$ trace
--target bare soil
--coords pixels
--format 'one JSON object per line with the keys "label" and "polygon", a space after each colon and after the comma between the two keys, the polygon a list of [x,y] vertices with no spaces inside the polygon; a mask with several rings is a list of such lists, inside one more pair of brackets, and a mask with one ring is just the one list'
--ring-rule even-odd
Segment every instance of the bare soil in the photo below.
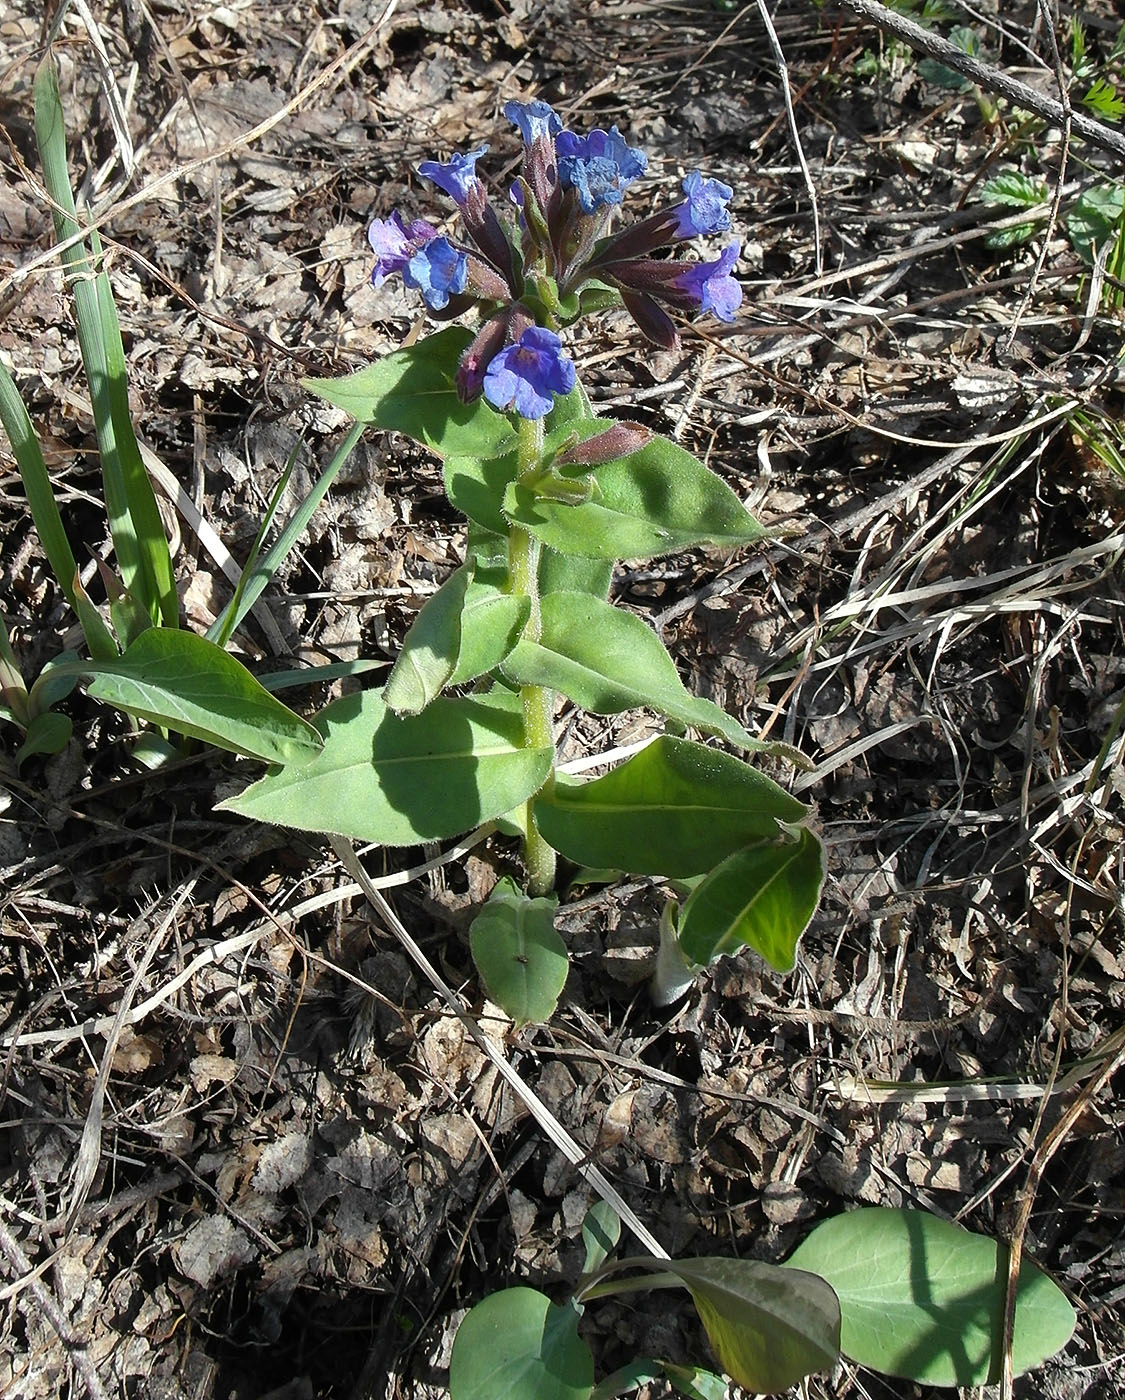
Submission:
{"label": "bare soil", "polygon": [[[630,208],[643,213],[696,167],[733,185],[747,297],[737,325],[699,324],[674,354],[639,347],[624,319],[588,331],[575,353],[596,401],[643,419],[703,455],[777,533],[768,547],[729,558],[696,553],[618,572],[614,595],[657,624],[688,682],[749,724],[800,746],[817,765],[803,789],[830,850],[826,896],[789,979],[748,956],[720,961],[671,1015],[654,1011],[643,987],[663,894],[654,880],[572,895],[563,913],[574,966],[555,1022],[515,1033],[483,1005],[465,938],[469,912],[515,855],[500,842],[389,893],[399,916],[533,1088],[671,1252],[784,1259],[817,1219],[858,1204],[917,1204],[1005,1238],[1031,1198],[1025,1248],[1075,1299],[1079,1329],[1063,1356],[1016,1384],[1017,1395],[1102,1400],[1125,1395],[1125,1166],[1120,1069],[1057,1139],[1050,1131],[1117,1047],[1125,994],[1122,768],[1124,484],[1075,429],[1076,405],[1113,442],[1121,412],[1121,310],[1096,298],[1064,227],[1075,194],[1113,170],[1108,157],[1047,128],[1006,110],[988,126],[975,99],[927,82],[907,51],[845,11],[787,1],[770,10],[789,69],[780,74],[756,4],[322,0],[297,5],[128,0],[71,9],[56,43],[75,175],[105,219],[138,430],[237,560],[245,558],[278,475],[297,452],[289,509],[328,459],[345,426],[298,383],[360,367],[416,330],[418,308],[395,279],[373,290],[364,228],[375,215],[442,216],[416,163],[487,141],[498,180],[519,155],[502,102],[543,95],[579,128],[616,123],[652,160]],[[136,764],[123,720],[78,692],[65,703],[76,733],[63,753],[16,764],[17,730],[0,729],[0,1392],[17,1400],[103,1394],[155,1400],[441,1397],[456,1323],[486,1292],[520,1281],[557,1290],[576,1278],[589,1184],[549,1143],[320,842],[213,812],[255,769],[208,751],[153,774]],[[438,466],[405,442],[369,435],[237,645],[255,667],[391,657],[418,608],[459,559],[463,524],[444,500]],[[10,0],[0,18],[0,348],[37,423],[82,567],[109,552],[90,409],[35,157],[30,87],[45,35],[38,5]],[[0,604],[27,677],[77,638],[32,530],[15,462],[0,448]],[[706,1359],[691,1307],[668,1294],[595,1305],[583,1323],[603,1374],[635,1353]],[[1064,185],[1056,217],[1023,247],[989,248],[981,182],[1006,167]],[[990,62],[1054,93],[1053,50],[1034,3],[973,11]],[[230,594],[219,563],[187,519],[168,508],[186,620],[202,630]],[[921,1396],[918,1388],[847,1367],[809,1383],[811,1397]],[[566,715],[568,753],[596,751],[653,727]],[[1083,8],[1091,46],[1108,54],[1122,14],[1102,0]],[[128,175],[102,83],[122,95],[135,163]],[[426,852],[370,854],[371,873],[407,868]],[[311,713],[328,695],[311,688],[294,702]]]}

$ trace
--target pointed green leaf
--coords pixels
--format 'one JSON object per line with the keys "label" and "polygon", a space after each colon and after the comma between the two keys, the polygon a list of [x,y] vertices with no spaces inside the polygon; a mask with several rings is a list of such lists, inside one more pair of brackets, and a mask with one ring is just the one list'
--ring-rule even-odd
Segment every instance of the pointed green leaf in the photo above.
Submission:
{"label": "pointed green leaf", "polygon": [[577,1333],[578,1314],[571,1305],[556,1305],[535,1289],[519,1287],[493,1294],[472,1309],[459,1326],[450,1361],[449,1382],[451,1400],[562,1400],[589,1400],[594,1378],[592,1355]]}
{"label": "pointed green leaf", "polygon": [[531,606],[529,598],[505,593],[488,584],[474,581],[468,589],[461,618],[461,638],[456,667],[449,680],[449,684],[464,684],[497,668],[516,644],[529,618]]}
{"label": "pointed green leaf", "polygon": [[383,698],[388,707],[397,714],[417,714],[439,695],[453,673],[461,643],[461,616],[473,572],[471,562],[456,570],[424,605],[407,634],[384,689]]}
{"label": "pointed green leaf", "polygon": [[703,1368],[694,1366],[681,1366],[665,1362],[661,1368],[665,1376],[677,1390],[690,1400],[727,1400],[728,1388],[725,1378]]}
{"label": "pointed green leaf", "polygon": [[[828,1219],[814,1229],[786,1265],[817,1271],[836,1288],[842,1311],[842,1351],[853,1360],[874,1369],[924,1384],[969,1387],[998,1381],[1002,1362],[1002,1319],[1007,1273],[1007,1250],[995,1240],[978,1235],[928,1213],[909,1209],[864,1208]],[[1030,1261],[1023,1261],[1018,1287],[1013,1343],[1014,1374],[1030,1370],[1065,1346],[1075,1327],[1075,1312],[1061,1290]]]}
{"label": "pointed green leaf", "polygon": [[[735,1382],[754,1392],[782,1391],[814,1372],[830,1369],[838,1359],[840,1338],[840,1307],[831,1285],[817,1274],[752,1260],[719,1257],[661,1260],[643,1256],[611,1262],[593,1284],[584,1285],[581,1295],[585,1300],[645,1288],[682,1285],[688,1289],[719,1364]],[[608,1276],[633,1267],[647,1270],[643,1276],[617,1280]]]}
{"label": "pointed green leaf", "polygon": [[116,660],[83,664],[84,672],[95,677],[88,687],[88,694],[139,718],[228,750],[270,762],[299,763],[311,757],[321,748],[318,731],[265,690],[241,663],[217,646],[191,633],[154,627],[144,633]]}
{"label": "pointed green leaf", "polygon": [[520,1026],[533,1022],[548,1022],[554,1012],[567,977],[568,961],[566,946],[552,924],[559,901],[555,895],[534,899],[519,891],[510,879],[501,879],[469,929],[472,957],[490,998]]}
{"label": "pointed green leaf", "polygon": [[543,597],[541,606],[542,630],[540,641],[521,640],[504,663],[505,674],[514,682],[557,690],[585,709],[601,714],[615,714],[627,709],[646,707],[706,733],[720,735],[736,746],[748,749],[765,747],[713,702],[690,694],[682,683],[674,662],[659,639],[642,619],[587,594],[556,592]]}
{"label": "pointed green leaf", "polygon": [[518,467],[517,455],[513,452],[506,455],[487,458],[459,455],[446,457],[442,471],[447,496],[454,508],[473,522],[494,534],[506,534],[509,526],[502,509],[505,492],[516,479]]}
{"label": "pointed green leaf", "polygon": [[345,697],[323,709],[314,722],[324,738],[324,748],[310,763],[273,772],[219,807],[251,818],[313,831],[329,832],[388,845],[407,845],[459,835],[520,805],[545,781],[553,758],[551,750],[524,749],[522,710],[518,695],[497,687],[492,693],[466,698],[439,697],[419,716],[396,717],[376,691]]}
{"label": "pointed green leaf", "polygon": [[599,1268],[616,1247],[621,1233],[621,1221],[616,1211],[608,1202],[598,1199],[587,1212],[581,1230],[586,1253],[582,1272],[587,1275]]}
{"label": "pointed green leaf", "polygon": [[454,386],[458,359],[471,340],[471,333],[460,326],[450,326],[409,346],[389,354],[361,371],[335,380],[310,379],[302,382],[309,391],[350,413],[356,419],[385,430],[401,432],[433,450],[438,456],[467,455],[484,459],[495,457],[510,447],[515,436],[511,422],[481,398],[468,405],[461,403]]}
{"label": "pointed green leaf", "polygon": [[16,749],[15,760],[17,767],[27,757],[34,754],[54,755],[61,752],[69,741],[73,732],[73,724],[69,717],[54,711],[44,711],[33,717],[28,725],[23,743]]}
{"label": "pointed green leaf", "polygon": [[721,1368],[737,1382],[751,1391],[770,1392],[786,1389],[810,1373],[830,1369],[838,1358],[840,1338],[840,1306],[830,1285],[817,1274],[782,1268],[757,1261],[721,1258],[670,1261],[665,1267],[688,1287]]}
{"label": "pointed green leaf", "polygon": [[795,839],[783,838],[758,842],[726,858],[695,887],[684,906],[679,923],[679,945],[686,956],[700,966],[745,944],[755,949],[777,972],[788,972],[794,967],[796,946],[817,908],[825,873],[824,848],[812,831],[801,827]]}
{"label": "pointed green leaf", "polygon": [[636,874],[661,874],[672,877],[700,874],[757,838],[777,836],[780,823],[796,823],[806,816],[808,809],[762,773],[730,755],[693,742],[663,736],[602,777],[583,784],[564,780],[561,775],[552,792],[535,800],[534,817],[541,835],[560,853],[579,864],[595,867],[610,866]]}
{"label": "pointed green leaf", "polygon": [[766,533],[722,479],[671,440],[656,437],[641,450],[594,468],[592,475],[598,489],[592,501],[574,506],[539,498],[532,488],[515,483],[506,488],[504,514],[561,553],[604,559],[649,558],[705,542],[731,549],[759,540]]}

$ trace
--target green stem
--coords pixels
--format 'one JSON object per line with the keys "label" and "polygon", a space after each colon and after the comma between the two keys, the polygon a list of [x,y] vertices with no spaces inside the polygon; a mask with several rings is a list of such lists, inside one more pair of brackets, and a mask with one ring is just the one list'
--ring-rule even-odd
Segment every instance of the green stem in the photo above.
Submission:
{"label": "green stem", "polygon": [[[512,594],[530,599],[530,616],[523,635],[530,641],[541,640],[539,581],[540,542],[526,530],[514,525],[509,530],[509,575]],[[554,697],[551,691],[539,686],[524,685],[521,689],[526,747],[534,749],[554,749],[553,715]],[[547,894],[554,886],[556,861],[554,851],[535,829],[530,799],[524,810],[524,848],[529,877],[528,892],[534,896]],[[520,419],[518,479],[526,480],[535,473],[541,462],[544,436],[542,421]],[[554,781],[554,763],[544,788],[549,791]]]}

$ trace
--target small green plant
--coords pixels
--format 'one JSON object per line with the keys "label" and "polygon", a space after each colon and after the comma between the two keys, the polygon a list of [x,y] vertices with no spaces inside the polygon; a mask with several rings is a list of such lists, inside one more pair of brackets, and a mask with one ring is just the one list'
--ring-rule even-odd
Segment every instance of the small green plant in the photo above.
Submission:
{"label": "small green plant", "polygon": [[[0,418],[21,474],[31,517],[56,580],[79,620],[88,655],[71,652],[55,657],[29,685],[23,677],[5,627],[0,629],[0,717],[24,731],[16,762],[32,754],[58,752],[72,736],[71,720],[52,708],[84,681],[89,695],[110,704],[149,727],[138,731],[133,752],[152,765],[175,753],[167,735],[201,741],[268,762],[300,763],[319,750],[322,740],[314,727],[279,701],[226,648],[232,634],[299,535],[359,434],[344,445],[311,495],[271,549],[258,558],[257,547],[233,600],[205,638],[179,628],[179,603],[167,538],[130,417],[126,363],[119,321],[98,234],[82,224],[70,187],[63,113],[53,57],[46,56],[33,84],[36,135],[88,385],[101,467],[101,482],[117,573],[98,561],[107,605],[97,607],[82,584],[36,431],[12,374],[0,360]],[[281,488],[262,531],[268,528]]]}
{"label": "small green plant", "polygon": [[[654,252],[728,230],[730,187],[696,173],[683,180],[684,197],[637,223],[613,228],[625,188],[644,172],[647,159],[614,129],[577,136],[544,102],[505,107],[524,139],[524,159],[505,213],[494,210],[475,168],[486,147],[419,170],[457,203],[466,235],[459,243],[397,213],[371,226],[376,282],[399,273],[439,322],[475,310],[475,330],[450,325],[342,380],[308,382],[312,390],[363,423],[408,435],[442,458],[447,497],[467,521],[466,559],[418,615],[384,688],[335,701],[314,720],[324,746],[310,762],[283,764],[222,806],[252,818],[394,846],[442,840],[493,822],[522,842],[526,882],[501,881],[471,930],[472,953],[487,992],[518,1022],[550,1017],[566,977],[566,948],[554,928],[558,855],[585,871],[608,869],[681,881],[685,902],[668,905],[656,996],[663,1001],[715,956],[749,944],[781,971],[793,967],[797,941],[815,911],[823,876],[823,849],[803,804],[734,750],[801,758],[783,746],[761,743],[732,715],[687,691],[665,646],[643,619],[608,602],[612,565],[705,544],[730,550],[762,539],[763,531],[727,484],[682,447],[638,424],[597,415],[561,337],[590,313],[621,306],[652,342],[671,348],[678,338],[668,310],[702,310],[731,321],[742,293],[732,274],[740,244],[730,241],[712,261],[653,258]],[[558,762],[553,716],[558,696],[599,715],[646,707],[664,718],[666,732],[592,781],[572,777]],[[726,748],[685,736],[690,728]]]}
{"label": "small green plant", "polygon": [[[816,1371],[830,1370],[840,1357],[886,1374],[940,1387],[992,1384],[1001,1374],[1008,1252],[997,1243],[920,1210],[865,1208],[834,1217],[817,1226],[783,1266],[733,1258],[661,1259],[646,1257],[612,1260],[621,1224],[602,1202],[591,1210],[582,1229],[587,1254],[583,1274],[569,1301],[557,1304],[535,1288],[515,1287],[491,1295],[471,1310],[458,1329],[450,1364],[450,1400],[607,1400],[661,1377],[690,1400],[721,1400],[728,1377],[751,1392],[778,1393]],[[640,1357],[595,1384],[592,1354],[577,1330],[585,1305],[604,1296],[671,1287],[687,1288],[720,1368]],[[1075,1312],[1062,1292],[1036,1265],[1023,1263],[1017,1288],[1012,1343],[1013,1375],[1030,1371],[1067,1344],[1075,1324]]]}

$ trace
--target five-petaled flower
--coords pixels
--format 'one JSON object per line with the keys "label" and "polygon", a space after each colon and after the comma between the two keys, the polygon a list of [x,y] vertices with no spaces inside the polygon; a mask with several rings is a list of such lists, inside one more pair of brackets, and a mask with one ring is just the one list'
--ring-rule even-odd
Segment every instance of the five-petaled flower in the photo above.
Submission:
{"label": "five-petaled flower", "polygon": [[574,387],[576,377],[573,362],[563,353],[560,337],[544,327],[532,326],[524,330],[517,343],[506,347],[493,357],[484,376],[483,391],[486,399],[500,410],[514,410],[526,419],[536,420],[545,416],[553,405],[553,394],[568,394]]}
{"label": "five-petaled flower", "polygon": [[549,103],[508,101],[503,109],[522,137],[525,152],[506,213],[499,215],[475,169],[487,146],[442,161],[423,161],[418,170],[458,205],[466,242],[444,237],[422,219],[408,224],[398,212],[372,223],[368,236],[377,261],[371,277],[376,287],[394,271],[421,294],[431,314],[443,320],[478,306],[483,320],[462,358],[456,378],[458,393],[466,403],[482,395],[497,408],[537,420],[549,413],[555,396],[572,390],[576,373],[557,332],[589,311],[616,302],[623,305],[648,339],[671,348],[678,338],[670,312],[700,311],[731,322],[743,295],[733,274],[741,246],[734,240],[713,260],[677,260],[651,255],[686,241],[728,231],[732,188],[695,170],[682,180],[683,198],[634,223],[610,230],[626,189],[646,172],[647,156],[629,145],[616,126],[583,134],[568,131]]}

